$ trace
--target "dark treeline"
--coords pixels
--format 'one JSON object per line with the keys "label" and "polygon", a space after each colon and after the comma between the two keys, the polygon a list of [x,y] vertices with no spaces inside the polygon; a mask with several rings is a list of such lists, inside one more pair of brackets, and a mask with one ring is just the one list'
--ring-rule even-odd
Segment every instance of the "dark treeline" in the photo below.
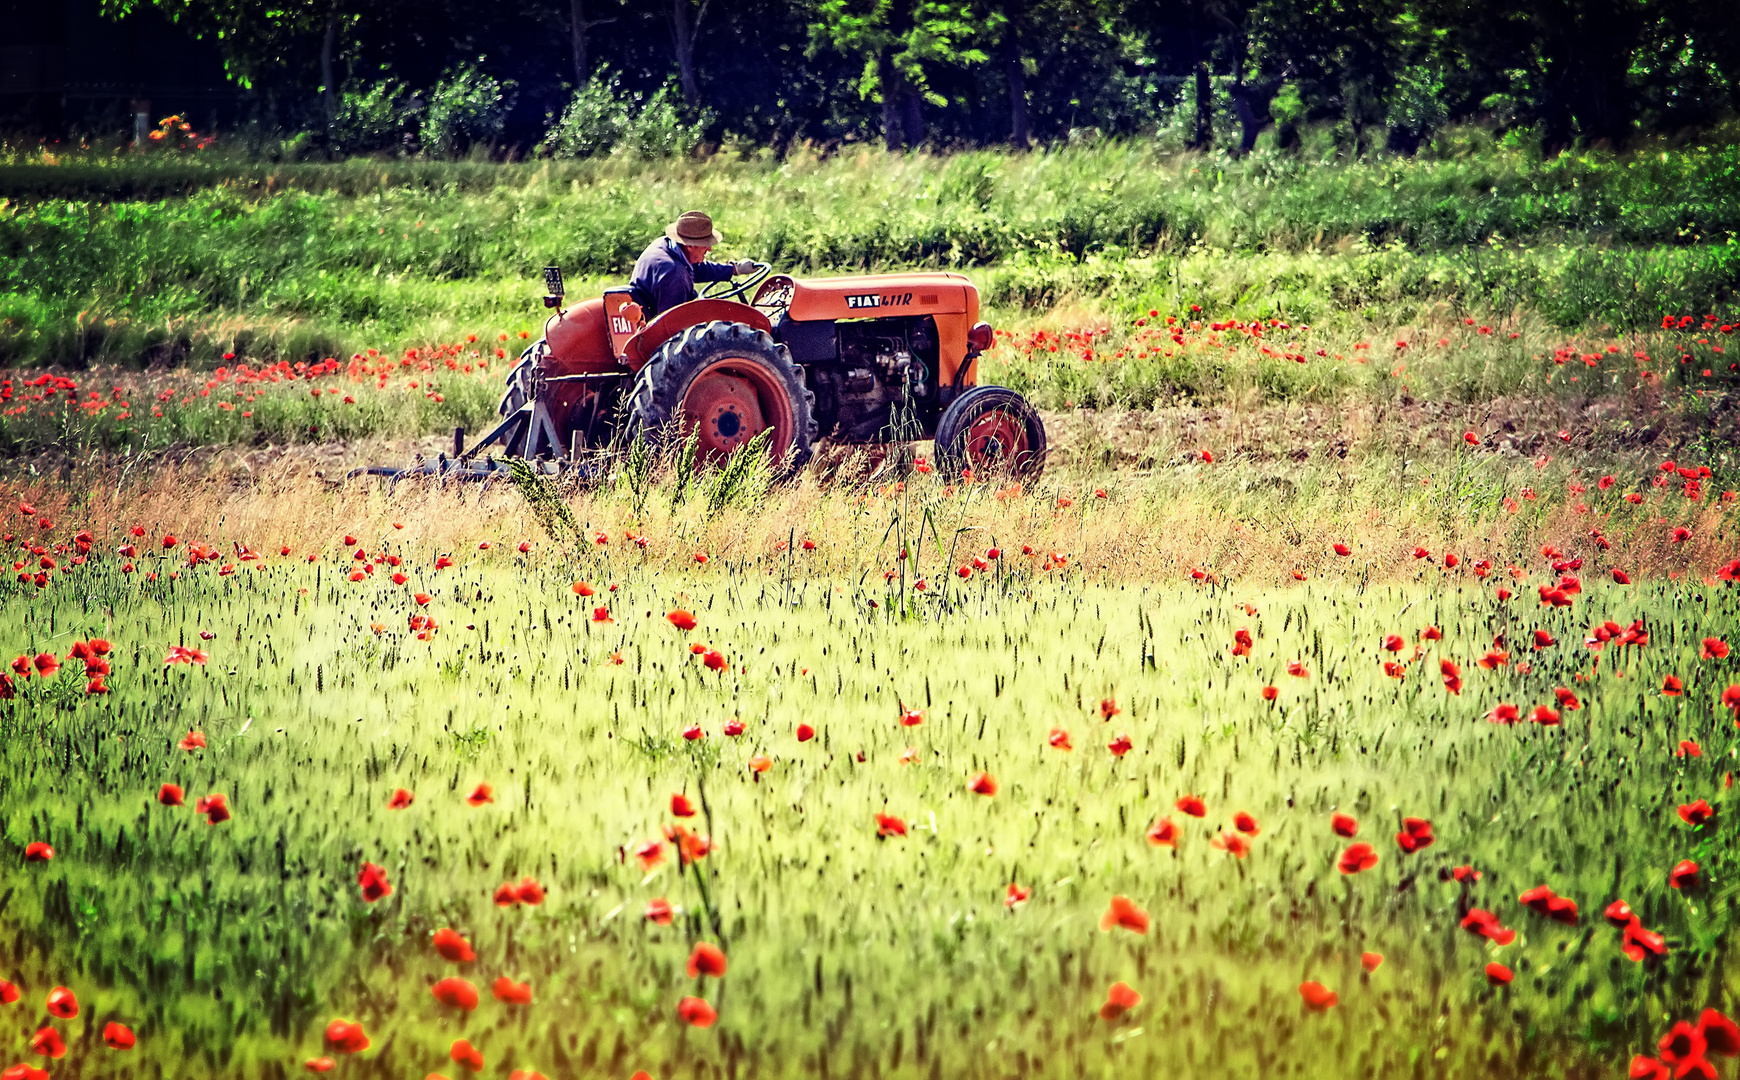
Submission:
{"label": "dark treeline", "polygon": [[[1284,147],[1305,129],[1330,130],[1351,151],[1382,147],[1409,153],[1444,125],[1475,119],[1525,134],[1550,149],[1706,129],[1732,116],[1740,97],[1740,5],[1730,0],[602,0],[104,0],[111,17],[152,6],[217,47],[254,113],[276,130],[304,130],[341,151],[399,146],[451,155],[481,141],[503,153],[533,153],[560,117],[575,109],[570,153],[609,147],[589,135],[606,101],[631,110],[652,106],[699,139],[773,145],[881,140],[891,147],[1056,141],[1084,131],[1110,135],[1164,131],[1185,145],[1249,150],[1266,130]],[[457,125],[453,141],[411,118],[434,107],[483,121]],[[577,90],[593,85],[592,114],[574,103]]]}

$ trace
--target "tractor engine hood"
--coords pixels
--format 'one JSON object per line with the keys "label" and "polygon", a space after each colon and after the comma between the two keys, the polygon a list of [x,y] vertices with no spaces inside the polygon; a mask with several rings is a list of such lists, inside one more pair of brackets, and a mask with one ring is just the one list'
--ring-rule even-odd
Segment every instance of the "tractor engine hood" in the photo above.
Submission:
{"label": "tractor engine hood", "polygon": [[978,297],[976,287],[964,275],[948,272],[921,272],[794,280],[788,311],[790,318],[801,321],[840,320],[912,315],[965,315],[969,323],[978,318]]}

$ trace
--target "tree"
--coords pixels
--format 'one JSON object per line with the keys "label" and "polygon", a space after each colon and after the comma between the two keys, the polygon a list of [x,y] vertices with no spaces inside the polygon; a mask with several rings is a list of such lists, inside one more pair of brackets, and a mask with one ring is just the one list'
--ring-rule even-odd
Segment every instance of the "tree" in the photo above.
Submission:
{"label": "tree", "polygon": [[695,61],[696,39],[711,0],[699,0],[698,6],[694,0],[667,0],[666,17],[670,30],[679,71],[680,84],[685,102],[692,108],[698,108],[701,100]]}
{"label": "tree", "polygon": [[937,106],[947,102],[930,90],[926,65],[947,64],[966,66],[986,63],[988,56],[981,44],[1002,35],[1007,20],[1002,11],[978,10],[972,3],[952,4],[929,0],[820,0],[812,28],[812,49],[823,45],[862,60],[864,70],[857,84],[861,96],[881,99],[884,142],[889,150],[918,147],[925,139],[922,103],[928,98]]}
{"label": "tree", "polygon": [[587,86],[591,76],[588,42],[588,35],[593,28],[616,22],[615,18],[587,19],[584,9],[584,0],[570,0],[571,45],[576,84],[581,87]]}

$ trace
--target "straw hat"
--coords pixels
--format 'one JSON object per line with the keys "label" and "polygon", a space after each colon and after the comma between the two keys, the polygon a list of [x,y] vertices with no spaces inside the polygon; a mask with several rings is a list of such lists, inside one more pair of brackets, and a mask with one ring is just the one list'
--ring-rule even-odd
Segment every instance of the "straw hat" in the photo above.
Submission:
{"label": "straw hat", "polygon": [[666,234],[670,239],[680,244],[699,247],[712,247],[723,243],[722,237],[714,227],[710,215],[699,211],[689,211],[680,215],[678,219],[667,227]]}

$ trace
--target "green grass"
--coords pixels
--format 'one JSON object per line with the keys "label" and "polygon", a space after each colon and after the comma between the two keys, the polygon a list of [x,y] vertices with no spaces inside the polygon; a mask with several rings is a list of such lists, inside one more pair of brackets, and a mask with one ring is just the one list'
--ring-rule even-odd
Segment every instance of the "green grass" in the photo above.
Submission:
{"label": "green grass", "polygon": [[[1571,609],[1536,608],[1537,561],[1508,605],[1472,577],[1428,567],[1402,585],[1365,584],[1366,550],[1300,589],[1125,584],[1016,557],[912,601],[806,565],[874,550],[885,523],[864,519],[814,552],[751,553],[676,572],[630,549],[515,557],[512,535],[440,572],[424,543],[364,536],[409,558],[408,585],[344,580],[352,561],[336,542],[315,567],[284,559],[222,578],[212,566],[146,582],[102,557],[36,596],[17,590],[0,611],[7,647],[22,654],[101,634],[115,643],[111,695],[84,698],[82,674],[28,683],[0,720],[0,815],[13,871],[1,919],[7,975],[28,989],[5,1035],[20,1060],[49,985],[72,986],[84,1003],[64,1069],[81,1075],[284,1076],[320,1051],[320,1030],[335,1016],[363,1021],[374,1043],[361,1064],[375,1076],[459,1075],[444,1051],[460,1035],[482,1047],[491,1072],[534,1067],[551,1076],[653,1076],[1540,1075],[1620,1068],[1676,1018],[1731,1004],[1726,976],[1736,909],[1730,717],[1716,703],[1734,663],[1698,660],[1698,637],[1740,633],[1733,589],[1609,585],[1594,562]],[[691,871],[643,874],[630,852],[669,823],[673,791],[705,807],[690,824],[720,845]],[[1659,967],[1632,963],[1599,912],[1620,896],[1672,945]],[[1548,702],[1559,685],[1583,699],[1558,728],[1488,725],[1494,704]],[[1337,873],[1331,809],[1355,814],[1382,862],[1355,878]],[[215,827],[152,800],[163,782],[228,795],[235,819]],[[1648,648],[1595,654],[1581,645],[1589,625],[1638,618],[1653,631]],[[1581,926],[1567,929],[1521,909],[1516,894],[1543,882],[1582,905]],[[1415,642],[1429,623],[1445,632],[1398,682],[1380,671],[1384,634]],[[458,972],[484,989],[484,1005],[464,1018],[435,1004],[428,984]],[[1500,950],[1456,927],[1467,905],[1491,908],[1521,936]],[[731,963],[725,980],[686,980],[682,963],[697,940],[722,943]],[[1097,929],[1112,895],[1129,895],[1154,917],[1147,935]],[[1239,809],[1262,825],[1242,862],[1208,846]],[[427,936],[445,925],[471,938],[479,960],[456,968],[433,954]],[[541,907],[496,908],[494,887],[531,874],[550,891]],[[1437,844],[1405,857],[1390,838],[1403,815],[1433,820]],[[141,1033],[131,1056],[108,1051],[83,1033],[114,1017]],[[1095,1017],[1109,985],[1123,980],[1145,999],[1124,1022]],[[501,973],[532,984],[536,1003],[519,1011],[492,1001],[486,985]],[[1323,1017],[1302,1013],[1297,985],[1309,978],[1338,991],[1342,1003]],[[719,1007],[716,1028],[684,1029],[673,1010],[691,992]],[[385,866],[395,893],[366,905],[355,880],[364,860]],[[1670,890],[1664,875],[1682,857],[1702,864],[1707,891]],[[1673,807],[1702,796],[1721,809],[1715,826],[1689,830]],[[1177,854],[1144,842],[1147,826],[1164,814],[1185,828]],[[1518,662],[1488,673],[1472,664],[1502,634]],[[209,651],[209,665],[164,667],[164,652],[180,642]],[[662,895],[682,911],[669,929],[642,921],[642,908]],[[1454,698],[1438,682],[1439,657],[1460,661],[1468,686]],[[442,624],[432,641],[413,640],[406,619],[424,609]],[[1481,970],[1493,958],[1517,971],[1511,988],[1489,989]],[[906,838],[877,839],[876,812],[909,822]],[[576,577],[620,588],[583,602],[567,588]],[[1187,792],[1208,801],[1202,822],[1170,809]],[[688,643],[718,648],[730,667],[710,673]],[[496,802],[473,809],[462,798],[479,781],[494,785]],[[53,862],[23,865],[23,845],[52,842]],[[701,621],[687,636],[663,618],[681,605]],[[983,769],[1001,786],[991,799],[964,788]],[[1256,635],[1251,657],[1227,653],[1239,626]],[[1034,890],[1018,910],[1001,902],[1011,880]],[[206,732],[207,751],[174,748],[189,728]],[[1686,680],[1683,698],[1655,692],[1669,672]],[[416,791],[411,809],[385,809],[397,786]],[[1445,878],[1464,863],[1484,875],[1465,887]],[[1071,732],[1072,753],[1046,746],[1052,727]],[[1370,977],[1358,971],[1363,949],[1387,957]],[[901,705],[925,710],[922,726],[898,726]],[[1703,758],[1674,757],[1679,739],[1702,742]],[[1135,749],[1116,759],[1104,747],[1123,731]],[[758,752],[775,762],[758,780],[745,765]],[[1559,643],[1530,651],[1536,627]],[[590,621],[601,599],[616,621]]]}
{"label": "green grass", "polygon": [[1529,310],[1557,326],[1580,327],[1592,319],[1629,327],[1730,302],[1740,277],[1732,240],[1740,231],[1740,151],[1725,145],[1625,156],[1538,157],[1495,148],[1466,156],[1353,162],[1265,153],[1244,159],[1168,153],[1131,141],[1016,155],[994,151],[901,157],[867,150],[824,157],[721,154],[687,163],[486,164],[364,161],[271,168],[236,159],[48,158],[14,151],[0,175],[0,363],[212,364],[225,351],[290,360],[423,343],[474,330],[536,326],[539,267],[553,261],[572,275],[575,296],[623,279],[640,250],[679,210],[704,205],[721,223],[730,256],[753,255],[800,274],[934,265],[973,269],[999,318],[1076,297],[1131,314],[1159,293],[1182,303],[1317,322],[1395,325],[1449,310]]}

